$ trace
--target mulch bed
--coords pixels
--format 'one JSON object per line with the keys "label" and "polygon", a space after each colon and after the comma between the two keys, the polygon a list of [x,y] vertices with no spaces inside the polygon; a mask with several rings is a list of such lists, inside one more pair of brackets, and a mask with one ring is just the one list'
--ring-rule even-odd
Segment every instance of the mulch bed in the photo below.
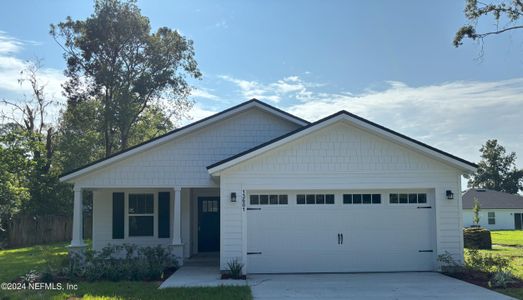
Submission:
{"label": "mulch bed", "polygon": [[[491,288],[488,283],[490,279],[490,275],[488,273],[476,271],[464,271],[466,272],[448,273],[442,273],[445,275],[471,283],[480,286],[487,288]],[[507,288],[523,288],[523,281],[515,278],[513,283],[507,284]]]}
{"label": "mulch bed", "polygon": [[232,278],[232,276],[231,275],[227,273],[223,273],[222,275],[221,273],[221,278],[222,280],[227,279],[231,279],[246,280],[246,275],[241,275],[240,278]]}

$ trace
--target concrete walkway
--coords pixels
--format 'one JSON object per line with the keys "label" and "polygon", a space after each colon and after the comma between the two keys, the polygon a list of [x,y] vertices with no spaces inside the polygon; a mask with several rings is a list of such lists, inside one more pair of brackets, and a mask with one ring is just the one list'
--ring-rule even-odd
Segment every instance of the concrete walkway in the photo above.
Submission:
{"label": "concrete walkway", "polygon": [[159,288],[161,289],[165,288],[182,287],[205,287],[228,286],[238,286],[247,285],[246,280],[223,280],[220,278],[218,254],[207,254],[197,256],[186,261],[183,266],[162,283]]}
{"label": "concrete walkway", "polygon": [[472,284],[436,273],[428,272],[407,272],[403,273],[369,273],[347,274],[303,274],[281,275],[250,275],[248,281],[255,299],[273,300],[278,299],[361,299],[441,299],[500,300],[512,298]]}

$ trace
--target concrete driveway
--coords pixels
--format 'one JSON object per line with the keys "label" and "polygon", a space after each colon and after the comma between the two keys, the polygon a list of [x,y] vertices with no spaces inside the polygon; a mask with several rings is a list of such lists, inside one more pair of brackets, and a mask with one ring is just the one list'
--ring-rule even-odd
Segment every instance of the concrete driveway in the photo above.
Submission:
{"label": "concrete driveway", "polygon": [[472,299],[476,300],[499,299],[513,299],[496,292],[436,273],[426,272],[407,272],[403,273],[370,273],[348,274],[300,274],[278,275],[249,275],[248,281],[255,299],[369,299]]}

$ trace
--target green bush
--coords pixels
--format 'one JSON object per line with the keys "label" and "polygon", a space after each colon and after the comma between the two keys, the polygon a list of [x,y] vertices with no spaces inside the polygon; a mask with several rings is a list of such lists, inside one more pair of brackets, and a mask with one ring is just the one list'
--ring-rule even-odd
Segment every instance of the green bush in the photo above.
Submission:
{"label": "green bush", "polygon": [[500,272],[506,272],[511,270],[510,261],[508,258],[502,257],[497,255],[487,254],[482,254],[476,249],[468,249],[468,254],[465,259],[465,266],[466,268],[487,273],[492,274]]}
{"label": "green bush", "polygon": [[232,279],[241,279],[242,277],[242,270],[244,265],[240,262],[238,258],[235,258],[227,263],[228,270],[227,271]]}
{"label": "green bush", "polygon": [[464,247],[470,249],[488,249],[488,250],[492,249],[492,244],[490,231],[484,228],[476,227],[469,228],[463,228],[464,240]]}
{"label": "green bush", "polygon": [[178,268],[177,260],[167,249],[161,246],[151,247],[138,247],[135,245],[123,244],[125,245],[110,245],[99,251],[87,251],[85,257],[73,256],[70,260],[70,265],[67,271],[70,278],[84,279],[90,281],[98,281],[102,280],[119,281],[123,280],[140,281],[144,280],[148,281],[161,279],[165,270],[174,268]]}

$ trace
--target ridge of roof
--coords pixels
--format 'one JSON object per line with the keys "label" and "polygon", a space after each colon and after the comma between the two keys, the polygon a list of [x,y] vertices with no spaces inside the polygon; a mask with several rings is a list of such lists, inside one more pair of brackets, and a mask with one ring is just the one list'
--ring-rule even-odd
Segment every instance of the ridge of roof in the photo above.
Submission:
{"label": "ridge of roof", "polygon": [[426,148],[470,166],[476,168],[478,167],[477,164],[471,162],[453,155],[449,153],[402,134],[393,130],[356,115],[345,110],[341,110],[337,112],[293,131],[249,149],[207,166],[208,170],[228,162],[269,145],[298,133],[302,131],[310,128],[336,117],[340,115],[345,115],[354,118],[367,124],[392,134]]}
{"label": "ridge of roof", "polygon": [[150,143],[166,137],[171,135],[188,129],[202,123],[215,118],[223,115],[229,112],[250,104],[255,103],[263,106],[271,110],[273,110],[297,121],[308,125],[310,122],[306,120],[268,104],[259,100],[255,98],[249,100],[204,118],[176,129],[174,129],[166,133],[153,138],[128,148],[112,154],[108,156],[94,161],[82,166],[66,172],[60,174],[59,178],[67,176],[107,160],[113,158]]}

